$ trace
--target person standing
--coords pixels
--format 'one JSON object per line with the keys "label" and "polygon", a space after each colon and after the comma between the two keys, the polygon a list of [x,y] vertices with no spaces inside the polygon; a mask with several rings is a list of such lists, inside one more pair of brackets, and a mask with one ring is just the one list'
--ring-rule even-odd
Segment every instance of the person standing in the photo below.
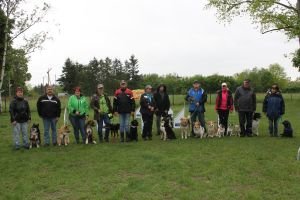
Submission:
{"label": "person standing", "polygon": [[156,115],[156,119],[157,135],[160,135],[160,127],[161,117],[164,113],[167,114],[170,108],[170,102],[169,95],[168,95],[166,86],[164,84],[160,84],[157,89],[155,94],[154,95],[154,100],[156,104],[155,115]]}
{"label": "person standing", "polygon": [[39,115],[43,120],[44,130],[44,134],[45,146],[49,146],[50,143],[49,130],[51,126],[52,134],[52,143],[54,147],[57,143],[57,135],[56,126],[57,122],[59,119],[61,111],[61,103],[59,99],[54,95],[53,88],[52,86],[46,86],[46,94],[40,96],[37,102],[37,110]]}
{"label": "person standing", "polygon": [[81,88],[79,87],[75,87],[74,91],[74,95],[70,96],[69,100],[68,101],[68,106],[69,118],[74,130],[74,134],[75,138],[77,144],[79,144],[79,131],[80,131],[83,143],[85,142],[86,136],[85,130],[84,125],[85,127],[85,121],[88,117],[89,111],[89,107],[88,103],[86,99],[81,93]]}
{"label": "person standing", "polygon": [[249,79],[245,79],[242,86],[238,87],[235,92],[234,99],[234,103],[235,109],[238,113],[239,115],[239,121],[241,132],[240,136],[243,137],[245,136],[252,137],[252,123],[253,113],[255,112],[256,108],[256,95],[254,91],[251,87]]}
{"label": "person standing", "polygon": [[10,119],[13,129],[13,141],[15,149],[18,150],[20,149],[20,136],[22,133],[23,146],[25,149],[29,149],[28,130],[28,125],[30,122],[31,118],[31,114],[29,105],[27,100],[24,99],[23,92],[23,88],[17,86],[16,91],[16,95],[12,101],[11,101],[9,109],[10,115]]}
{"label": "person standing", "polygon": [[225,128],[225,135],[227,134],[228,122],[229,112],[232,112],[233,110],[233,98],[232,93],[228,88],[226,83],[225,82],[220,85],[222,86],[221,90],[218,90],[217,93],[216,99],[215,110],[217,111],[219,118],[219,123],[223,125]]}
{"label": "person standing", "polygon": [[[192,127],[197,118],[200,122],[201,126],[204,127],[206,133],[205,118],[204,114],[205,110],[205,104],[207,100],[207,96],[206,91],[202,88],[201,87],[200,82],[196,80],[196,81],[193,82],[193,87],[189,89],[189,90],[185,98],[185,100],[189,102],[189,111],[191,115],[191,119],[192,125]],[[195,135],[192,128],[192,136],[196,136]]]}
{"label": "person standing", "polygon": [[96,94],[93,95],[91,102],[91,108],[93,108],[94,112],[94,120],[96,120],[98,124],[98,131],[99,141],[102,142],[103,140],[102,130],[103,128],[103,122],[105,125],[105,133],[104,140],[109,143],[109,131],[110,119],[112,116],[112,108],[111,103],[109,98],[104,92],[104,85],[102,84],[98,84]]}
{"label": "person standing", "polygon": [[281,117],[285,112],[285,103],[283,98],[280,92],[279,87],[277,84],[273,84],[271,88],[271,92],[266,95],[264,100],[263,103],[263,113],[265,113],[269,120],[269,132],[271,137],[276,136],[274,137],[278,137],[278,122]]}
{"label": "person standing", "polygon": [[144,126],[143,127],[142,138],[145,140],[152,140],[152,132],[153,118],[155,107],[155,101],[152,93],[152,89],[151,85],[147,85],[145,88],[145,93],[141,95],[140,102],[140,107],[141,105],[140,112],[141,113]]}
{"label": "person standing", "polygon": [[133,94],[131,90],[127,88],[127,83],[123,79],[120,83],[120,88],[115,91],[113,103],[113,109],[114,115],[119,115],[120,128],[121,142],[124,142],[124,131],[126,136],[126,141],[129,141],[129,127],[130,115],[134,116],[135,108],[135,101],[133,97]]}

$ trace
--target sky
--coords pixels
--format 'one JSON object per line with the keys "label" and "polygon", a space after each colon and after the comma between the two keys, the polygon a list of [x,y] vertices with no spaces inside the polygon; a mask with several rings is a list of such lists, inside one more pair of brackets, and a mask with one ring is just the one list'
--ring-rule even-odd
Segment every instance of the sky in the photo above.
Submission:
{"label": "sky", "polygon": [[52,82],[61,75],[63,65],[67,58],[86,65],[92,58],[103,59],[107,57],[119,59],[123,61],[129,58],[133,54],[138,58],[140,73],[144,74],[155,73],[162,75],[170,73],[176,73],[180,76],[189,76],[200,74],[205,76],[217,73],[221,75],[232,75],[238,72],[255,67],[267,67],[271,64],[278,63],[285,68],[288,76],[294,79],[300,76],[299,72],[292,67],[290,54],[298,48],[298,40],[288,41],[283,33],[262,34],[251,22],[247,17],[239,17],[234,19],[232,23],[226,24],[218,22],[215,9],[205,10],[205,0],[89,0],[82,1],[73,0],[49,0],[52,8],[48,16],[49,24],[36,26],[32,31],[40,29],[48,29],[53,39],[44,43],[43,50],[30,54],[29,71],[32,75],[31,85],[36,85],[42,83],[48,69],[52,68],[50,73]]}

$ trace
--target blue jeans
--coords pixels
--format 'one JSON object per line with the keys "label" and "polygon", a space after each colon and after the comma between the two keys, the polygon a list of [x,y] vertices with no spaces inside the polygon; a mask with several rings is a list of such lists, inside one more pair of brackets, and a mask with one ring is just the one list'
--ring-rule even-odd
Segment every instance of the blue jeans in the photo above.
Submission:
{"label": "blue jeans", "polygon": [[26,122],[22,123],[17,123],[14,125],[13,126],[13,140],[15,147],[15,148],[19,148],[20,146],[20,134],[22,134],[23,145],[24,147],[28,147],[29,146],[28,133],[28,123]]}
{"label": "blue jeans", "polygon": [[86,138],[85,127],[84,129],[85,123],[85,118],[83,117],[74,116],[70,115],[69,118],[74,130],[74,134],[77,145],[79,142],[79,131],[80,131],[83,143],[84,143]]}
{"label": "blue jeans", "polygon": [[121,134],[125,132],[128,133],[129,133],[129,125],[130,117],[130,113],[120,113],[119,116],[120,128],[120,132]]}
{"label": "blue jeans", "polygon": [[102,131],[103,129],[103,121],[105,125],[105,134],[104,138],[107,142],[109,139],[109,124],[111,123],[109,118],[108,114],[101,114],[99,120],[97,120],[98,126],[98,131],[99,141],[101,142],[103,139]]}
{"label": "blue jeans", "polygon": [[278,134],[278,126],[279,118],[269,118],[269,132],[271,136],[276,136],[277,138]]}
{"label": "blue jeans", "polygon": [[51,126],[52,134],[52,143],[55,144],[57,143],[57,138],[56,123],[56,121],[57,123],[56,118],[43,118],[44,130],[44,136],[45,144],[50,144],[49,130]]}

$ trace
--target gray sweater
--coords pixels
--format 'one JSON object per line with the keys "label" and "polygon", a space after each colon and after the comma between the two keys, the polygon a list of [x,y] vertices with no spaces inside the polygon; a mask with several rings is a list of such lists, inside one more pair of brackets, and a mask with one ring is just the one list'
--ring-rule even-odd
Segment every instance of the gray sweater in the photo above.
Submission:
{"label": "gray sweater", "polygon": [[234,97],[234,102],[235,110],[238,111],[254,112],[256,109],[256,95],[252,88],[245,88],[242,86],[241,86],[236,89]]}

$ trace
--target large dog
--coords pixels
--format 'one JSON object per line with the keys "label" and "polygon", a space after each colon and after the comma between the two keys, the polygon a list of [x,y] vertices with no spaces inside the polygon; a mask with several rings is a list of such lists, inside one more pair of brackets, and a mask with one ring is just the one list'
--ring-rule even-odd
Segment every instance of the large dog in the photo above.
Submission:
{"label": "large dog", "polygon": [[259,113],[254,113],[252,123],[252,133],[254,136],[258,136],[259,134],[258,130],[259,126],[260,118],[261,120],[261,114]]}
{"label": "large dog", "polygon": [[160,130],[162,134],[161,135],[161,139],[165,141],[168,139],[176,139],[176,137],[174,131],[172,129],[173,125],[172,124],[172,119],[171,115],[164,115],[163,117],[162,115],[161,121],[161,125]]}
{"label": "large dog", "polygon": [[30,143],[29,148],[31,149],[33,147],[37,147],[38,149],[41,143],[40,136],[39,124],[33,124],[31,128],[30,129]]}
{"label": "large dog", "polygon": [[138,126],[139,124],[137,120],[135,119],[131,121],[130,130],[130,140],[133,140],[138,141]]}
{"label": "large dog", "polygon": [[200,137],[202,139],[204,136],[205,138],[205,131],[204,127],[202,127],[199,121],[195,121],[193,127],[193,131],[196,137]]}
{"label": "large dog", "polygon": [[115,123],[112,123],[108,126],[110,126],[111,137],[114,138],[114,139],[119,137],[119,133],[120,125],[119,123],[113,124]]}
{"label": "large dog", "polygon": [[190,122],[189,117],[182,117],[180,120],[180,124],[181,138],[183,139],[187,139],[188,135],[190,136],[189,133]]}
{"label": "large dog", "polygon": [[69,136],[70,132],[71,132],[68,125],[64,125],[58,129],[57,143],[59,147],[60,146],[62,145],[62,144],[66,146],[70,143]]}
{"label": "large dog", "polygon": [[288,120],[284,120],[282,123],[284,127],[283,134],[280,135],[283,137],[293,137],[293,130],[291,124]]}
{"label": "large dog", "polygon": [[86,139],[85,144],[96,144],[96,142],[93,137],[93,128],[94,126],[95,128],[96,124],[94,120],[90,120],[86,122],[85,127]]}

